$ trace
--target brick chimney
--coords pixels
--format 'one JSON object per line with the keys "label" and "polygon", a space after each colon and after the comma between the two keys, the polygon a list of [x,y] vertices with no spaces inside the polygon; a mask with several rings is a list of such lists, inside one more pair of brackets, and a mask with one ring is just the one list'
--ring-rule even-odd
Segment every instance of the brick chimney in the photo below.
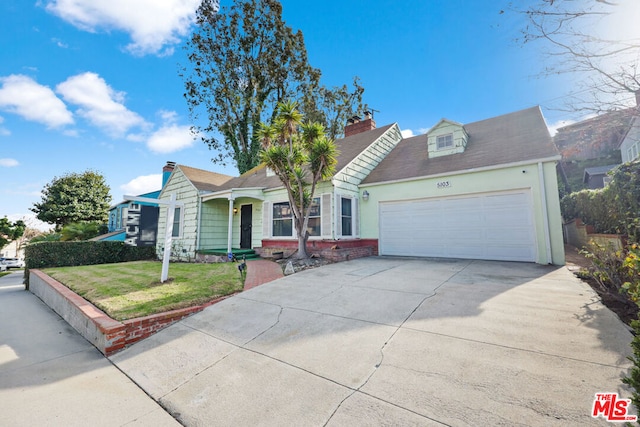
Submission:
{"label": "brick chimney", "polygon": [[358,115],[354,116],[348,120],[344,130],[345,137],[348,137],[357,134],[375,129],[376,127],[375,121],[373,119],[371,112],[365,110],[365,118],[363,121]]}
{"label": "brick chimney", "polygon": [[167,161],[166,165],[163,167],[162,172],[162,187],[163,189],[165,185],[174,169],[176,165],[176,163],[171,161]]}

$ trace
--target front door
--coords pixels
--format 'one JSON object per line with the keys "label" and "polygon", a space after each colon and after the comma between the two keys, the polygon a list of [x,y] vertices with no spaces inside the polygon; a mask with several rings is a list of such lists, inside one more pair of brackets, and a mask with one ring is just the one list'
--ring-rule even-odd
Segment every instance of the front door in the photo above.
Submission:
{"label": "front door", "polygon": [[241,205],[241,222],[240,245],[240,249],[251,249],[252,236],[251,232],[252,228],[252,205]]}

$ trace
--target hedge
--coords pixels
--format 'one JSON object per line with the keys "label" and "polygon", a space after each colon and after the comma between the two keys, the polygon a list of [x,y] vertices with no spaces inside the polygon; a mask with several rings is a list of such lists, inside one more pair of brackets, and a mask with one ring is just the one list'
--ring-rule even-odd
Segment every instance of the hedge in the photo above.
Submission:
{"label": "hedge", "polygon": [[604,189],[590,190],[584,190],[572,193],[562,198],[561,207],[563,217],[567,220],[579,218],[586,224],[592,225],[597,233],[610,233],[627,235],[632,242],[640,242],[640,162],[625,163],[614,169],[611,175],[611,182]]}
{"label": "hedge", "polygon": [[40,242],[28,245],[25,249],[25,279],[28,290],[28,272],[30,268],[41,268],[103,264],[152,259],[156,259],[155,246],[141,247],[131,246],[119,241],[71,241],[69,242]]}

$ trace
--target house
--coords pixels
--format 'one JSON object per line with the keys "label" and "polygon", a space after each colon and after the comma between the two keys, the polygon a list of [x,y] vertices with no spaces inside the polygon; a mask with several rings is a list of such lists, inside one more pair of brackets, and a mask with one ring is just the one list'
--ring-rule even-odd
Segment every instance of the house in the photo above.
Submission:
{"label": "house", "polygon": [[[565,262],[555,164],[561,158],[552,141],[539,108],[535,107],[490,119],[464,125],[444,118],[426,134],[403,139],[397,122],[377,129],[371,116],[355,120],[345,127],[345,137],[336,141],[339,153],[335,176],[317,187],[309,227],[309,249],[313,251],[347,249],[355,256],[370,254],[522,261],[561,265]],[[159,198],[168,199],[173,193],[185,208],[177,211],[172,226],[174,239],[173,256],[182,259],[195,259],[215,249],[254,248],[267,256],[275,251],[294,251],[297,241],[286,192],[277,177],[264,164],[234,178],[177,164]],[[166,229],[166,207],[161,206],[158,229],[160,236]],[[358,250],[369,247],[369,252]],[[164,249],[158,244],[158,253]]]}
{"label": "house", "polygon": [[633,161],[640,158],[640,116],[635,116],[628,131],[624,136],[620,143],[619,147],[621,154],[622,162],[625,163]]}
{"label": "house", "polygon": [[[90,240],[109,241],[123,241],[129,245],[138,246],[155,246],[157,242],[157,227],[159,210],[157,203],[148,200],[158,199],[162,189],[138,195],[136,197],[144,199],[149,199],[146,201],[125,201],[110,207],[108,215],[108,233],[96,237]],[[163,167],[162,180],[162,188],[165,185],[175,166],[175,162],[169,162]]]}
{"label": "house", "polygon": [[[604,113],[558,129],[553,139],[562,156],[562,160],[558,164],[558,172],[563,184],[563,189],[566,194],[588,188],[598,188],[589,186],[595,184],[587,182],[584,178],[593,178],[592,172],[586,172],[587,168],[598,168],[624,162],[624,153],[621,160],[621,145],[631,126],[636,107],[633,107]],[[640,104],[640,92],[636,96],[636,101]],[[602,180],[597,176],[593,181],[598,183]]]}
{"label": "house", "polygon": [[[196,254],[214,250],[225,252],[230,248],[258,248],[262,254],[269,255],[274,251],[291,251],[298,246],[286,192],[277,176],[262,164],[238,177],[233,178],[223,175],[178,165],[160,194],[160,199],[168,199],[171,193],[176,193],[178,201],[185,204],[183,211],[176,210],[173,227],[173,255],[181,259],[194,259]],[[318,249],[326,249],[336,245],[359,246],[369,243],[360,239],[358,221],[359,183],[395,146],[402,138],[398,125],[394,124],[376,129],[374,119],[370,116],[363,120],[356,121],[345,128],[346,136],[336,142],[339,152],[335,174],[331,181],[323,182],[317,186],[310,224],[309,246]],[[158,230],[160,236],[166,229],[166,207],[161,207]],[[164,250],[159,243],[158,252]]]}
{"label": "house", "polygon": [[614,165],[608,165],[596,167],[585,168],[584,173],[583,182],[588,189],[594,189],[603,188],[609,182],[609,178],[608,173],[619,165],[616,164]]}

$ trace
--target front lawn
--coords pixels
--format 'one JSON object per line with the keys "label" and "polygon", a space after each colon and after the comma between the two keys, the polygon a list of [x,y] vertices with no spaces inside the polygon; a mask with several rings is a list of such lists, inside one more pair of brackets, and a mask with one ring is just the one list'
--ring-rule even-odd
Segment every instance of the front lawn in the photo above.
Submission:
{"label": "front lawn", "polygon": [[136,261],[124,263],[69,267],[48,268],[43,271],[98,307],[114,319],[121,321],[205,303],[221,296],[228,295],[243,289],[243,282],[235,263],[196,264],[192,263],[172,263],[169,268],[169,279],[164,284],[160,282],[162,262],[146,261]]}

